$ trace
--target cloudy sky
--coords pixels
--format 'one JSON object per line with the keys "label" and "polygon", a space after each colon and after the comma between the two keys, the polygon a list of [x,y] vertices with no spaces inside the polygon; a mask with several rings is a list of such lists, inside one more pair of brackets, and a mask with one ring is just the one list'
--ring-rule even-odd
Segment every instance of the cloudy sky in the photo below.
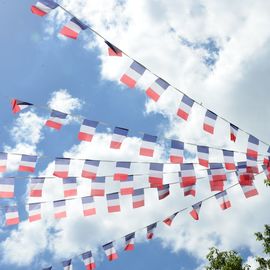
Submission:
{"label": "cloudy sky", "polygon": [[[170,87],[156,104],[145,96],[145,90],[155,78],[149,72],[141,79],[136,89],[130,90],[118,81],[131,62],[128,58],[108,57],[105,44],[88,30],[82,33],[77,41],[65,39],[58,34],[60,27],[71,18],[58,9],[44,19],[30,13],[31,0],[19,1],[0,1],[1,41],[1,106],[1,151],[44,155],[37,167],[36,175],[51,176],[54,158],[62,156],[80,158],[143,161],[166,161],[168,152],[164,150],[163,138],[173,138],[185,141],[244,151],[247,145],[247,134],[240,133],[236,144],[230,143],[228,124],[218,118],[215,135],[211,136],[202,131],[202,123],[205,109],[196,105],[188,122],[183,122],[175,116],[182,95]],[[269,142],[270,128],[267,123],[270,112],[268,102],[270,41],[269,16],[270,4],[265,1],[214,1],[97,0],[63,0],[63,5],[121,49],[176,87],[180,89],[208,108],[264,141]],[[44,218],[40,221],[29,224],[25,205],[28,201],[29,181],[26,177],[16,181],[16,197],[22,222],[17,226],[5,228],[2,210],[0,235],[1,243],[0,269],[39,269],[53,265],[53,269],[62,269],[61,261],[74,257],[74,269],[85,269],[78,255],[89,250],[93,251],[99,269],[148,269],[157,268],[175,270],[202,269],[208,249],[214,245],[222,249],[235,249],[241,253],[255,269],[255,264],[251,257],[261,253],[261,248],[255,240],[254,232],[263,230],[263,225],[269,222],[269,190],[263,185],[263,176],[257,176],[255,183],[260,195],[246,200],[239,186],[228,192],[233,207],[222,213],[215,199],[205,202],[200,213],[200,221],[196,222],[185,211],[177,216],[171,228],[160,223],[153,241],[146,240],[144,229],[138,233],[135,252],[122,252],[122,241],[116,241],[120,259],[111,263],[106,260],[100,246],[173,213],[211,195],[207,180],[198,181],[196,198],[183,197],[183,192],[178,185],[173,187],[168,198],[158,201],[155,189],[146,191],[146,207],[132,210],[130,198],[121,198],[121,213],[107,214],[104,198],[97,198],[97,215],[93,217],[83,217],[78,199],[68,203],[68,216],[65,220],[54,221],[52,203],[45,204],[42,211]],[[70,117],[66,126],[59,132],[49,130],[44,124],[49,114],[45,106],[65,112],[104,122],[92,143],[81,143],[76,139],[80,124],[77,117]],[[142,132],[158,135],[161,143],[152,159],[139,157],[138,152]],[[109,149],[111,129],[115,126],[130,128],[130,136],[119,151]],[[61,181],[47,179],[45,183],[43,199],[50,202],[63,197]],[[14,97],[37,104],[39,108],[34,108],[15,116],[10,111],[10,99]],[[78,188],[80,197],[89,194],[89,183],[81,178]],[[9,162],[9,175],[28,176],[16,173],[16,158]],[[109,174],[113,171],[113,164],[103,164],[100,175]],[[133,172],[145,173],[148,166],[136,164],[132,168]],[[72,164],[71,173],[79,176],[82,163]],[[219,161],[221,157],[219,151],[212,151],[212,161]],[[176,181],[175,174],[164,178],[168,183]],[[114,182],[105,191],[114,191],[118,187]],[[195,149],[191,147],[187,159],[192,160]],[[265,152],[267,146],[260,144],[260,152]],[[1,199],[1,206],[13,202]],[[167,170],[174,170],[168,166]]]}

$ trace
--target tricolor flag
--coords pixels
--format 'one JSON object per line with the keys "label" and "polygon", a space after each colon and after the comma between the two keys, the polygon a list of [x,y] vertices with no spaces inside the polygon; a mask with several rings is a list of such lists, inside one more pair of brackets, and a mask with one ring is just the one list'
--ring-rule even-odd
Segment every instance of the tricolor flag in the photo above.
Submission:
{"label": "tricolor flag", "polygon": [[266,176],[267,180],[270,180],[270,167],[265,165],[262,165],[262,167]]}
{"label": "tricolor flag", "polygon": [[150,186],[151,188],[162,187],[163,183],[163,163],[150,163],[149,166],[149,180]]}
{"label": "tricolor flag", "polygon": [[147,226],[147,239],[151,240],[153,238],[154,234],[154,230],[156,229],[157,225],[156,221],[155,223],[152,224]]}
{"label": "tricolor flag", "polygon": [[211,134],[215,133],[214,132],[215,123],[217,118],[217,115],[211,111],[209,110],[207,110],[205,116],[203,127],[203,130]]}
{"label": "tricolor flag", "polygon": [[251,185],[241,185],[241,187],[243,191],[246,198],[248,198],[258,195],[258,192],[253,182],[252,183]]}
{"label": "tricolor flag", "polygon": [[39,0],[36,4],[31,7],[32,14],[33,13],[39,16],[43,16],[46,15],[54,9],[58,7],[58,4],[51,0]]}
{"label": "tricolor flag", "polygon": [[234,152],[232,151],[227,150],[223,150],[223,154],[225,166],[226,170],[235,170],[236,168],[234,158]]}
{"label": "tricolor flag", "polygon": [[168,184],[164,185],[163,186],[158,188],[157,191],[158,189],[158,194],[159,200],[161,200],[165,198],[170,195],[170,185]]}
{"label": "tricolor flag", "polygon": [[196,183],[196,177],[194,169],[194,167],[193,163],[184,163],[180,165],[181,171],[181,181],[182,179],[181,187],[185,187],[195,185]]}
{"label": "tricolor flag", "polygon": [[75,17],[73,17],[60,31],[61,34],[69,38],[76,39],[77,39],[78,36],[80,32],[86,29],[88,27]]}
{"label": "tricolor flag", "polygon": [[255,137],[251,135],[249,135],[248,141],[247,152],[247,156],[252,157],[257,159],[258,155],[258,152],[259,140]]}
{"label": "tricolor flag", "polygon": [[146,91],[147,96],[153,100],[157,102],[160,97],[165,91],[169,86],[169,84],[167,82],[160,78],[157,78],[155,81]]}
{"label": "tricolor flag", "polygon": [[184,143],[180,141],[176,140],[171,140],[170,160],[171,163],[183,163],[184,155]]}
{"label": "tricolor flag", "polygon": [[155,145],[156,145],[157,137],[157,136],[146,134],[144,134],[142,139],[142,143],[140,149],[140,155],[143,156],[153,157]]}
{"label": "tricolor flag", "polygon": [[105,194],[105,177],[97,177],[94,179],[92,179],[91,190],[91,196],[104,196]]}
{"label": "tricolor flag", "polygon": [[94,200],[95,199],[91,196],[81,197],[82,201],[83,211],[84,216],[89,216],[94,215],[96,214],[96,210]]}
{"label": "tricolor flag", "polygon": [[270,157],[269,156],[265,156],[263,160],[263,164],[266,166],[270,166]]}
{"label": "tricolor flag", "polygon": [[253,173],[255,174],[259,173],[258,167],[257,164],[257,158],[246,155],[247,161],[247,172]]}
{"label": "tricolor flag", "polygon": [[239,128],[236,126],[230,123],[230,140],[234,142],[236,141],[237,135]]}
{"label": "tricolor flag", "polygon": [[8,178],[0,178],[0,198],[13,198],[14,196],[14,178],[10,178],[12,177]]}
{"label": "tricolor flag", "polygon": [[246,162],[238,162],[237,165],[237,174],[240,185],[247,185],[251,186],[253,183],[254,177],[252,173],[248,172],[248,168],[247,167]]}
{"label": "tricolor flag", "polygon": [[81,123],[80,132],[78,134],[78,139],[82,141],[86,141],[91,142],[94,135],[96,131],[97,126],[99,123],[98,121],[88,120],[89,119],[84,119],[82,125]]}
{"label": "tricolor flag", "polygon": [[137,62],[135,61],[133,61],[129,68],[121,78],[120,81],[128,86],[128,87],[133,88],[134,88],[136,84],[139,79],[144,73],[146,69],[146,68]]}
{"label": "tricolor flag", "polygon": [[19,218],[18,209],[16,204],[12,205],[9,205],[5,206],[5,208],[6,226],[13,225],[15,225],[19,223],[20,222]]}
{"label": "tricolor flag", "polygon": [[28,172],[33,173],[35,170],[35,168],[37,160],[37,156],[33,155],[27,155],[23,154],[22,156],[21,154],[21,160],[19,164],[19,168],[18,170],[22,172]]}
{"label": "tricolor flag", "polygon": [[85,160],[84,165],[81,176],[85,178],[94,179],[96,178],[98,169],[100,164],[100,161],[96,160]]}
{"label": "tricolor flag", "polygon": [[116,162],[116,166],[114,176],[114,180],[125,181],[128,179],[129,172],[130,170],[131,162],[126,162],[118,161],[120,162]]}
{"label": "tricolor flag", "polygon": [[67,178],[69,173],[70,158],[56,158],[55,161],[55,169],[53,175],[57,177],[63,178]]}
{"label": "tricolor flag", "polygon": [[108,45],[108,55],[111,56],[115,56],[122,57],[122,51],[114,45],[107,41],[104,42]]}
{"label": "tricolor flag", "polygon": [[117,192],[109,194],[106,195],[107,200],[107,204],[108,212],[111,213],[115,212],[119,212],[121,211],[119,197],[119,193]]}
{"label": "tricolor flag", "polygon": [[42,197],[42,192],[43,186],[45,179],[46,178],[38,177],[36,178],[31,178],[30,183],[30,197]]}
{"label": "tricolor flag", "polygon": [[113,242],[109,242],[111,243],[108,243],[104,245],[103,244],[103,248],[107,257],[108,260],[111,261],[118,259],[118,256],[114,247]]}
{"label": "tricolor flag", "polygon": [[12,112],[15,113],[17,113],[29,107],[30,106],[34,105],[31,103],[26,102],[15,99],[12,99],[11,104],[12,108]]}
{"label": "tricolor flag", "polygon": [[185,120],[187,120],[189,116],[191,109],[194,103],[194,100],[193,100],[187,96],[185,95],[183,95],[182,99],[177,112],[177,115],[181,118]]}
{"label": "tricolor flag", "polygon": [[123,128],[119,127],[115,127],[114,129],[114,133],[113,133],[111,142],[110,144],[110,148],[115,149],[120,149],[121,146],[123,141],[127,136],[128,132],[128,129]]}
{"label": "tricolor flag", "polygon": [[86,270],[94,270],[96,267],[94,259],[92,255],[92,253],[93,252],[89,251],[84,253],[83,252],[82,257]]}
{"label": "tricolor flag", "polygon": [[120,183],[120,194],[123,195],[132,195],[134,190],[134,186],[133,184],[134,182],[133,175],[129,175],[127,179],[128,180],[122,181]]}
{"label": "tricolor flag", "polygon": [[67,177],[69,178],[64,178],[63,180],[64,196],[65,197],[77,196],[77,181],[76,177]]}
{"label": "tricolor flag", "polygon": [[192,206],[193,209],[190,213],[190,214],[195,220],[199,220],[199,214],[202,204],[202,202],[199,202],[193,205]]}
{"label": "tricolor flag", "polygon": [[208,168],[209,164],[209,147],[205,146],[197,146],[197,148],[198,160],[200,165]]}
{"label": "tricolor flag", "polygon": [[63,270],[72,270],[72,259],[70,259],[62,262]]}
{"label": "tricolor flag", "polygon": [[176,213],[175,213],[164,220],[163,221],[166,225],[171,226],[172,223],[174,219],[178,213],[177,211]]}
{"label": "tricolor flag", "polygon": [[132,196],[133,206],[133,208],[138,208],[144,206],[144,189],[142,188],[140,189],[134,189]]}
{"label": "tricolor flag", "polygon": [[29,218],[29,222],[33,222],[36,221],[41,220],[41,203],[30,203],[28,206],[29,215],[28,220]]}
{"label": "tricolor flag", "polygon": [[227,179],[225,171],[223,167],[222,163],[210,163],[210,168],[208,171],[209,180],[211,189],[211,191],[223,191],[224,189],[224,181],[228,180]]}
{"label": "tricolor flag", "polygon": [[6,153],[0,153],[0,173],[2,173],[6,171],[7,167],[7,162],[8,154]]}
{"label": "tricolor flag", "polygon": [[55,129],[60,130],[67,116],[67,114],[59,111],[53,110],[52,109],[50,116],[50,118],[46,121],[45,125],[51,128]]}
{"label": "tricolor flag", "polygon": [[55,201],[53,202],[54,210],[54,217],[57,219],[65,218],[67,216],[66,209],[66,201],[64,200],[57,200],[59,201]]}
{"label": "tricolor flag", "polygon": [[125,236],[125,246],[124,250],[126,251],[130,251],[134,250],[135,236],[135,232],[131,233]]}
{"label": "tricolor flag", "polygon": [[216,194],[215,197],[217,199],[222,210],[225,210],[231,207],[231,204],[229,199],[228,198],[227,191],[225,190],[221,192]]}

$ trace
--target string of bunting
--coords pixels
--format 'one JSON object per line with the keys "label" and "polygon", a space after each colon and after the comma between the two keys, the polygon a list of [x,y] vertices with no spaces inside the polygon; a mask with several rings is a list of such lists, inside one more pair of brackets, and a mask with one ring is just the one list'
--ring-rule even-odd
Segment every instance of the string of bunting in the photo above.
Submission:
{"label": "string of bunting", "polygon": [[194,103],[206,110],[203,126],[203,130],[210,134],[214,133],[216,119],[219,118],[230,125],[230,138],[234,143],[236,140],[238,131],[240,130],[249,136],[249,140],[256,144],[262,143],[268,147],[268,151],[270,154],[270,144],[258,139],[246,131],[233,124],[225,118],[218,115],[204,106],[201,102],[196,101],[187,95],[181,90],[173,86],[140,63],[107,40],[105,37],[89,26],[78,19],[69,11],[59,4],[51,0],[39,0],[36,4],[31,7],[31,11],[38,16],[42,16],[46,15],[56,8],[60,8],[72,17],[70,21],[60,30],[61,34],[69,38],[76,39],[81,31],[88,29],[90,30],[105,42],[108,47],[108,52],[109,56],[116,56],[120,57],[124,55],[133,61],[129,68],[121,78],[120,81],[131,88],[135,87],[137,82],[146,70],[152,74],[157,78],[150,87],[146,90],[146,94],[154,101],[158,101],[161,95],[171,86],[171,88],[181,93],[183,96],[178,109],[177,114],[180,118],[187,121]]}
{"label": "string of bunting", "polygon": [[[146,237],[149,241],[154,238],[155,231],[160,223],[163,223],[169,226],[171,226],[176,216],[182,212],[186,211],[190,209],[189,213],[192,218],[197,221],[201,218],[199,214],[203,203],[215,197],[219,204],[221,209],[224,210],[231,208],[231,203],[229,199],[227,191],[239,185],[238,183],[232,185],[223,191],[207,197],[201,200],[190,206],[182,208],[182,209],[173,213],[162,219],[160,219],[146,226],[140,228],[123,236],[109,242],[101,246],[108,260],[111,261],[118,259],[118,254],[116,250],[115,245],[116,241],[124,240],[123,251],[131,251],[135,249],[135,244],[136,236],[138,232],[146,229]],[[79,255],[81,258],[87,270],[93,270],[97,267],[93,256],[91,250],[90,250]],[[62,267],[72,267],[72,259],[62,261]],[[249,197],[259,194],[254,190],[250,192]],[[42,269],[44,270],[53,268],[50,266]],[[257,174],[258,176],[261,172]]]}

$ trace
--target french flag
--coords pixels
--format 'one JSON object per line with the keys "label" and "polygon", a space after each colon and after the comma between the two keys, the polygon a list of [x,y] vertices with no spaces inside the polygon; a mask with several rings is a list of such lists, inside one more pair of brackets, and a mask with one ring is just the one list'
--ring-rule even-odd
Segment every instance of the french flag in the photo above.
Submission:
{"label": "french flag", "polygon": [[107,41],[104,42],[107,44],[108,48],[108,55],[111,56],[115,56],[122,57],[122,51],[114,45]]}
{"label": "french flag", "polygon": [[134,189],[132,196],[133,206],[133,208],[137,208],[145,206],[144,205],[144,189],[142,188],[140,189]]}
{"label": "french flag", "polygon": [[5,225],[7,226],[14,225],[18,224],[20,222],[19,217],[17,205],[8,205],[6,206],[5,207],[5,215],[6,221]]}
{"label": "french flag", "polygon": [[179,212],[175,213],[164,220],[163,221],[166,225],[171,226],[172,223],[174,219],[178,213]]}
{"label": "french flag", "polygon": [[157,102],[160,97],[165,91],[169,86],[169,84],[167,82],[160,78],[157,78],[155,81],[146,91],[147,96],[156,102]]}
{"label": "french flag", "polygon": [[135,238],[135,232],[131,233],[125,236],[125,246],[124,250],[126,251],[130,251],[134,250]]}
{"label": "french flag", "polygon": [[126,181],[128,178],[129,173],[131,164],[131,162],[125,162],[119,161],[121,162],[116,162],[116,167],[115,171],[116,169],[114,176],[114,180],[119,181]]}
{"label": "french flag", "polygon": [[67,177],[69,178],[64,178],[63,180],[64,194],[65,199],[66,197],[77,196],[77,181],[76,177]]}
{"label": "french flag", "polygon": [[83,252],[82,257],[86,270],[94,270],[96,267],[96,265],[91,251],[89,251],[84,253]]}
{"label": "french flag", "polygon": [[105,194],[105,177],[97,177],[94,179],[92,179],[91,190],[91,196],[104,196]]}
{"label": "french flag", "polygon": [[157,136],[146,134],[144,134],[142,139],[142,143],[140,149],[140,155],[143,156],[153,157],[155,145],[156,145],[157,137]]}
{"label": "french flag", "polygon": [[42,16],[46,15],[52,11],[54,9],[58,7],[58,4],[51,0],[40,0],[35,4],[37,5],[33,5],[31,8],[32,13],[38,15],[38,16]]}
{"label": "french flag", "polygon": [[215,195],[215,197],[219,203],[220,206],[222,210],[225,210],[231,207],[231,204],[229,199],[228,198],[227,191],[225,191],[227,190],[223,191]]}
{"label": "french flag", "polygon": [[129,175],[127,179],[128,180],[122,181],[120,183],[120,194],[123,195],[132,195],[134,190],[134,186],[133,184],[134,182],[133,175]]}
{"label": "french flag", "polygon": [[226,181],[227,179],[227,177],[223,166],[222,163],[210,163],[210,170],[209,170],[211,174],[212,177],[211,178],[212,181]]}
{"label": "french flag", "polygon": [[247,156],[252,157],[257,159],[258,155],[258,152],[259,140],[255,137],[251,135],[249,135],[248,141],[247,152]]}
{"label": "french flag", "polygon": [[31,178],[30,183],[30,197],[42,197],[42,191],[45,179],[46,178],[40,177],[36,178]]}
{"label": "french flag", "polygon": [[161,200],[165,198],[170,195],[170,185],[168,184],[164,185],[162,187],[158,188],[158,194],[159,200]]}
{"label": "french flag", "polygon": [[186,121],[188,118],[191,110],[194,103],[194,100],[193,100],[187,96],[185,94],[182,98],[181,102],[178,109],[177,114],[179,117]]}
{"label": "french flag", "polygon": [[103,248],[108,260],[111,261],[118,259],[118,256],[114,247],[113,242],[109,242],[111,243],[108,243],[104,245],[103,244]]}
{"label": "french flag", "polygon": [[14,182],[15,182],[14,178],[0,178],[0,198],[13,198],[14,196]]}
{"label": "french flag", "polygon": [[230,140],[234,142],[236,141],[237,135],[239,128],[236,126],[230,123]]}
{"label": "french flag", "polygon": [[252,183],[251,185],[241,185],[241,187],[246,198],[248,198],[258,195],[258,192],[253,182]]}
{"label": "french flag", "polygon": [[117,192],[115,193],[107,194],[106,196],[107,200],[107,204],[108,210],[109,213],[118,212],[120,212],[121,211],[119,197],[119,193]]}
{"label": "french flag", "polygon": [[85,178],[94,179],[96,178],[98,169],[100,164],[100,161],[96,160],[85,160],[84,165],[81,176]]}
{"label": "french flag", "polygon": [[120,149],[121,146],[124,139],[127,137],[128,133],[128,129],[123,128],[119,127],[115,127],[114,130],[114,134],[113,132],[112,139],[110,144],[110,148],[115,149]]}
{"label": "french flag", "polygon": [[95,215],[96,213],[96,211],[94,199],[92,196],[81,197],[82,201],[83,211],[84,216],[88,216]]}
{"label": "french flag", "polygon": [[[210,181],[210,187],[211,191],[224,191],[224,185],[223,181],[214,181],[210,180],[209,183]],[[211,179],[210,177],[209,179]]]}
{"label": "french flag", "polygon": [[238,178],[240,185],[247,185],[251,186],[253,183],[254,177],[252,173],[247,172],[247,167],[246,162],[238,162],[237,165],[237,172]]}
{"label": "french flag", "polygon": [[198,160],[200,165],[208,168],[209,164],[209,147],[205,146],[197,146],[197,148]]}
{"label": "french flag", "polygon": [[193,163],[182,163],[184,164],[180,164],[181,172],[181,177],[182,181],[181,186],[184,187],[191,186],[196,184],[196,177],[194,169],[194,167]]}
{"label": "french flag", "polygon": [[29,209],[28,207],[29,213],[29,218],[28,216],[29,222],[34,222],[40,220],[41,220],[41,203],[31,203],[28,205]]}
{"label": "french flag", "polygon": [[225,166],[226,170],[235,170],[236,168],[234,158],[234,152],[232,151],[227,150],[223,150],[223,154]]}
{"label": "french flag", "polygon": [[62,126],[63,125],[66,118],[67,118],[67,114],[59,111],[53,110],[51,112],[50,118],[46,121],[45,125],[51,128],[58,130],[60,130]]}
{"label": "french flag", "polygon": [[12,112],[15,113],[17,113],[33,105],[34,104],[30,103],[18,100],[19,99],[12,99],[11,104],[12,108]]}
{"label": "french flag", "polygon": [[183,163],[184,155],[184,143],[180,141],[176,140],[171,140],[170,160],[171,163],[175,163],[179,164]]}
{"label": "french flag", "polygon": [[59,201],[55,201],[53,202],[54,210],[54,215],[55,219],[61,219],[66,217],[67,216],[66,209],[66,201],[64,200],[57,200]]}
{"label": "french flag", "polygon": [[215,123],[217,119],[217,115],[211,111],[209,110],[207,110],[205,116],[203,127],[203,130],[211,134],[215,133],[214,132]]}
{"label": "french flag", "polygon": [[68,259],[70,260],[63,261],[62,264],[64,270],[72,270],[72,259]]}
{"label": "french flag", "polygon": [[184,196],[190,196],[188,195],[195,197],[196,195],[196,184],[192,185],[184,186],[183,183],[182,176],[181,172],[177,173],[179,174],[180,183],[180,187],[183,188],[184,194]]}
{"label": "french flag", "polygon": [[61,34],[69,38],[76,39],[77,39],[78,36],[80,32],[88,28],[87,27],[87,26],[77,19],[78,18],[73,17],[60,31]]}
{"label": "french flag", "polygon": [[151,188],[162,187],[163,183],[163,165],[165,164],[159,163],[150,163],[149,166],[149,180],[150,186]]}
{"label": "french flag", "polygon": [[55,169],[53,175],[60,178],[67,178],[69,173],[70,158],[56,158],[55,161]]}
{"label": "french flag", "polygon": [[157,223],[153,223],[153,224],[147,226],[147,239],[150,240],[153,238],[154,234],[154,230],[156,229],[157,225]]}
{"label": "french flag", "polygon": [[1,173],[5,172],[7,168],[7,164],[8,154],[6,153],[0,153],[0,173]]}
{"label": "french flag", "polygon": [[247,172],[253,173],[255,174],[259,173],[258,167],[257,164],[257,158],[251,157],[247,155],[246,154],[247,162]]}
{"label": "french flag", "polygon": [[270,180],[270,167],[265,165],[262,165],[262,167],[266,176],[267,180]]}
{"label": "french flag", "polygon": [[81,124],[80,130],[78,134],[78,139],[82,141],[86,141],[91,142],[96,131],[96,129],[99,123],[98,121],[94,121],[86,119],[84,119],[82,125]]}
{"label": "french flag", "polygon": [[193,205],[192,206],[193,210],[189,213],[195,220],[199,220],[199,214],[202,204],[202,202],[199,202]]}
{"label": "french flag", "polygon": [[144,73],[146,69],[146,68],[137,62],[135,61],[133,61],[129,68],[126,72],[121,78],[120,81],[128,86],[128,87],[133,88],[134,88],[136,84],[139,79]]}
{"label": "french flag", "polygon": [[37,160],[37,156],[33,155],[23,155],[25,154],[21,155],[21,160],[19,164],[19,168],[18,170],[22,172],[28,172],[33,173],[35,170],[35,168]]}

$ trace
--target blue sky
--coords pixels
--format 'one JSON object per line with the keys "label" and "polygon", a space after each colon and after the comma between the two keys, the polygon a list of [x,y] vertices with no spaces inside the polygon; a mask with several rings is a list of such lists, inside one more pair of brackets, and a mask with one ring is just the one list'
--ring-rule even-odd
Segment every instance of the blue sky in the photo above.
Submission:
{"label": "blue sky", "polygon": [[[46,105],[56,91],[66,88],[71,98],[77,98],[82,106],[72,111],[87,118],[131,129],[130,135],[140,137],[140,131],[163,136],[171,135],[180,138],[208,144],[231,146],[221,135],[222,129],[213,140],[201,134],[198,128],[200,118],[193,117],[190,126],[185,126],[172,118],[172,111],[177,104],[175,96],[167,96],[157,105],[147,101],[144,92],[138,89],[131,90],[119,85],[115,77],[113,64],[105,61],[102,49],[98,41],[92,49],[85,49],[86,45],[92,44],[91,32],[84,33],[77,41],[60,39],[56,34],[50,35],[45,30],[52,22],[31,14],[30,7],[33,1],[0,1],[0,21],[3,26],[0,31],[1,41],[1,96],[0,111],[2,127],[1,136],[2,150],[7,147],[15,149],[19,142],[13,128],[18,118],[11,113],[9,101],[14,97],[40,105]],[[181,8],[173,1],[168,5],[161,0],[152,10],[150,2],[142,3],[135,8],[130,0],[122,3],[127,5],[126,12],[121,12],[121,8],[113,9],[103,0],[100,14],[98,10],[98,1],[93,1],[90,22],[101,27],[103,32],[108,29],[107,35],[121,44],[145,63],[171,81],[214,109],[264,138],[268,137],[267,129],[257,120],[261,113],[258,109],[247,119],[249,109],[244,106],[254,92],[248,87],[247,78],[256,80],[258,74],[250,68],[255,63],[258,68],[270,69],[262,59],[267,59],[268,51],[266,44],[268,33],[259,33],[262,41],[259,46],[250,42],[245,50],[239,50],[243,44],[247,44],[245,28],[250,35],[253,30],[251,26],[246,27],[233,16],[228,27],[224,25],[223,17],[227,16],[228,8],[213,7],[210,2],[208,8],[183,2],[182,17],[174,13]],[[128,253],[119,251],[119,259],[111,264],[102,255],[97,258],[97,269],[119,269],[128,267],[132,269],[153,269],[157,268],[175,270],[195,269],[201,264],[206,249],[218,242],[222,248],[234,248],[239,250],[246,258],[259,249],[253,239],[253,232],[259,230],[267,219],[263,212],[258,214],[258,222],[253,221],[245,232],[230,220],[239,220],[240,225],[246,224],[249,215],[267,203],[266,193],[258,183],[262,197],[251,202],[248,210],[245,199],[238,203],[238,197],[234,197],[235,209],[226,214],[216,213],[216,208],[208,208],[204,209],[205,218],[197,224],[187,216],[181,217],[173,227],[160,230],[159,239],[155,239],[149,243],[140,240],[133,252]],[[152,205],[148,212],[135,212],[129,221],[118,227],[114,223],[111,230],[117,230],[111,235],[106,230],[106,221],[118,223],[118,218],[111,219],[105,215],[99,216],[104,234],[98,230],[98,219],[88,218],[85,224],[80,219],[77,224],[83,224],[86,236],[92,244],[91,235],[101,233],[100,239],[113,239],[132,228],[132,224],[144,224],[152,218],[165,216],[182,207],[193,204],[193,200],[182,201],[176,193],[176,200],[162,204]],[[41,160],[37,167],[37,172],[44,172],[49,164],[57,156],[62,156],[63,152],[75,153],[81,149],[76,137],[79,127],[77,122],[73,121],[59,132],[52,132],[44,127],[41,137],[33,148],[49,157]],[[39,269],[43,266],[53,265],[53,269],[62,269],[59,248],[53,248],[59,231],[64,233],[76,228],[67,222],[48,227],[48,245],[44,250],[38,248],[29,265],[0,260],[0,269]],[[25,235],[27,220],[23,227],[1,228],[0,237],[2,243],[7,249],[2,251],[1,257],[7,260],[9,251],[11,257],[17,254],[9,243],[17,242],[14,234],[18,233],[19,238]],[[27,179],[16,182],[16,199],[22,219],[27,219],[24,203],[27,190]],[[264,96],[268,79],[267,75],[260,78],[257,90],[263,97],[258,99],[258,107],[266,107]],[[211,23],[211,15],[206,12],[221,13],[219,24],[224,26],[223,32]],[[242,16],[256,25],[264,25],[267,19],[257,22],[251,14],[240,9]],[[49,116],[46,110],[36,109],[31,111],[42,119]],[[264,19],[264,7],[254,6],[254,10]],[[74,269],[84,269],[82,262],[75,257]],[[37,226],[34,231],[32,241],[28,239],[30,244],[40,237]],[[75,241],[74,250],[87,251]],[[18,250],[29,248],[18,240]],[[97,147],[89,150],[92,159],[97,152]],[[184,10],[188,10],[193,22],[186,19]],[[175,37],[170,29],[182,30]],[[128,156],[132,156],[134,144],[131,143]],[[163,20],[159,19],[165,5],[166,9]],[[254,61],[257,51],[263,55],[258,55],[259,62]],[[209,194],[203,187],[201,197]],[[246,147],[245,143],[238,143],[237,148]],[[88,4],[79,2],[85,9],[89,8]],[[55,23],[56,29],[61,21],[61,16]],[[10,175],[26,176],[12,171]],[[164,42],[157,38],[164,34]],[[71,243],[63,238],[63,245]],[[263,114],[267,115],[269,111],[267,106]],[[30,138],[21,138],[27,144]],[[119,223],[126,218],[119,216]],[[103,126],[98,132],[106,132]],[[226,231],[227,226],[231,231],[231,235]],[[67,250],[72,254],[72,245]],[[179,37],[186,41],[183,45]],[[239,33],[233,30],[239,27]],[[109,157],[115,155],[108,152]],[[68,0],[66,4],[73,5]],[[139,13],[142,19],[137,19]],[[113,27],[107,27],[110,22]],[[235,50],[240,52],[235,56]],[[151,31],[154,24],[156,28]],[[108,63],[109,69],[105,68]]]}

